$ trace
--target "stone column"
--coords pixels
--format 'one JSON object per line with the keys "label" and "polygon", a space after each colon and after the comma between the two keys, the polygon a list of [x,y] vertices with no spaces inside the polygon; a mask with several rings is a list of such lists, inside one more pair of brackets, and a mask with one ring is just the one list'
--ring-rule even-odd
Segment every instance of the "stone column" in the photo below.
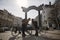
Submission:
{"label": "stone column", "polygon": [[39,23],[39,27],[41,27],[41,20],[40,15],[40,11],[38,11],[38,15]]}
{"label": "stone column", "polygon": [[25,19],[27,19],[27,12],[25,12]]}

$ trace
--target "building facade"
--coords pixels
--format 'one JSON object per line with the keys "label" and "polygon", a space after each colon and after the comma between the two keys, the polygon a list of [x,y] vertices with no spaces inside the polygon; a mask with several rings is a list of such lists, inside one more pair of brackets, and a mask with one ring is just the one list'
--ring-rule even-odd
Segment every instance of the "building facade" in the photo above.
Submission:
{"label": "building facade", "polygon": [[0,27],[19,27],[17,26],[21,27],[22,25],[22,18],[18,17],[15,16],[10,13],[6,10],[4,9],[5,10],[0,10]]}
{"label": "building facade", "polygon": [[12,26],[13,22],[14,18],[13,20],[13,15],[10,15],[12,14],[7,11],[7,10],[3,9],[5,10],[0,10],[0,26]]}
{"label": "building facade", "polygon": [[52,19],[53,17],[51,13],[52,10],[54,10],[54,5],[50,5],[52,4],[50,2],[49,5],[44,5],[43,8],[41,15],[42,13],[42,26],[44,27],[48,27],[48,28],[53,26],[54,25],[55,25]]}
{"label": "building facade", "polygon": [[[54,20],[56,20],[56,16],[55,16],[56,14],[55,11],[53,12],[53,10],[55,10],[55,5],[51,5],[51,2],[49,2],[49,4],[46,4],[42,6],[43,9],[40,15],[41,15],[40,17],[42,18],[40,19],[41,20],[41,25],[42,25],[42,27],[48,27],[49,28],[49,27],[53,27],[54,28],[56,25],[55,25],[55,21]],[[37,20],[38,19],[38,15],[35,20],[37,20],[38,23],[38,20]],[[53,14],[52,13],[53,13]]]}
{"label": "building facade", "polygon": [[16,27],[22,27],[22,18],[18,17],[14,17],[13,26]]}

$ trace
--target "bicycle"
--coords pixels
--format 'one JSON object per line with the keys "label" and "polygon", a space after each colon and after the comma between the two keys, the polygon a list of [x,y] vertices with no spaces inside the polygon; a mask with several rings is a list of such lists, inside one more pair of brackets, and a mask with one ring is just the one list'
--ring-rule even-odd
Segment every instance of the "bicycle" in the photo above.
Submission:
{"label": "bicycle", "polygon": [[[20,33],[22,36],[22,28],[16,27],[12,27],[11,30],[11,35],[14,36],[18,36]],[[25,32],[27,37],[29,35],[34,35],[33,32],[34,29],[32,28],[26,28]]]}
{"label": "bicycle", "polygon": [[[16,30],[15,27],[12,27],[11,34],[12,34],[12,36],[15,36],[16,37],[16,39],[21,39],[21,38],[25,39],[27,37],[36,40],[39,39],[39,36],[35,36],[35,34],[33,34],[35,30],[34,28],[31,29],[29,28],[26,29],[26,36],[25,37],[22,37],[22,29],[20,28],[19,27]],[[39,33],[41,32],[41,29],[40,28],[38,30]],[[18,31],[15,33],[15,30]],[[20,30],[19,30],[20,29]],[[14,32],[14,33],[13,32]],[[20,33],[19,33],[20,32]],[[15,35],[14,35],[15,34]]]}

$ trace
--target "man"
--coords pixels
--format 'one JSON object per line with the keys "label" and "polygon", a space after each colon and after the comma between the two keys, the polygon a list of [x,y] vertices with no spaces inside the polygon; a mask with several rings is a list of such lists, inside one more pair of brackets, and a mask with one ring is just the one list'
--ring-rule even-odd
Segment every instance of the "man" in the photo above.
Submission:
{"label": "man", "polygon": [[30,17],[29,19],[23,19],[22,22],[22,35],[24,38],[26,34],[25,33],[26,28],[29,21],[30,21]]}
{"label": "man", "polygon": [[36,34],[35,32],[35,36],[38,36],[38,30],[37,21],[34,21],[34,19],[32,19],[32,24],[35,28]]}

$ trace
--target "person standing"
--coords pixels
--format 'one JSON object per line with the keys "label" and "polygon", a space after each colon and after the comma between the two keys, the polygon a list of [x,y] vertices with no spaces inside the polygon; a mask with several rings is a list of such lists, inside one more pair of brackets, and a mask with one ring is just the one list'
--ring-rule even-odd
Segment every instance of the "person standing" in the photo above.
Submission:
{"label": "person standing", "polygon": [[34,21],[34,19],[32,19],[32,24],[35,28],[35,32],[36,30],[35,36],[38,36],[38,28],[37,21]]}

